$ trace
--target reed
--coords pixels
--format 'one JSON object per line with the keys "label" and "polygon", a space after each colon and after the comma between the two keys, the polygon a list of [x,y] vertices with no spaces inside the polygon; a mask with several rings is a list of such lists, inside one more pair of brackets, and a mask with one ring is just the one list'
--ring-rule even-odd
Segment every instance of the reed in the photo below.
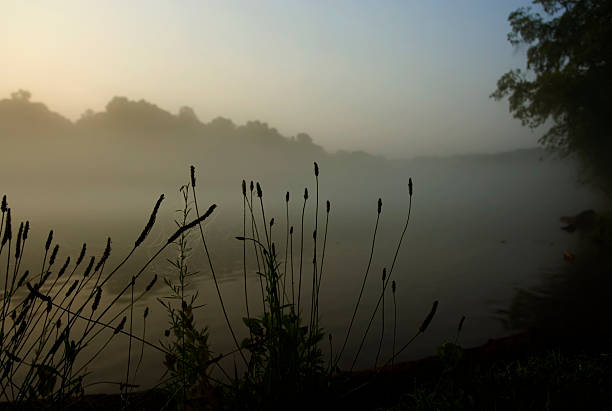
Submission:
{"label": "reed", "polygon": [[375,247],[376,239],[382,208],[382,199],[379,198],[377,204],[377,215],[376,222],[374,227],[372,241],[368,261],[363,278],[360,290],[351,319],[348,326],[345,338],[339,353],[335,361],[335,368],[340,361],[346,347],[357,313],[363,294],[365,286],[371,265]]}
{"label": "reed", "polygon": [[374,366],[375,370],[377,367],[384,338],[385,326],[385,307],[384,286],[386,278],[386,268],[383,268],[382,277],[382,292],[381,290],[382,298],[381,321],[381,334],[377,352],[375,360]]}
{"label": "reed", "polygon": [[[87,369],[115,340],[124,339],[127,347],[125,373],[121,380],[104,382],[119,386],[126,400],[138,383],[137,379],[146,347],[162,352],[169,377],[163,381],[171,403],[183,407],[215,396],[215,389],[221,387],[228,402],[262,409],[306,396],[317,396],[329,388],[354,327],[373,259],[383,202],[379,198],[370,251],[353,312],[339,350],[332,345],[332,336],[328,333],[329,357],[325,359],[322,346],[325,333],[320,324],[320,306],[331,204],[326,200],[324,234],[320,243],[319,200],[319,165],[314,162],[314,206],[312,278],[308,278],[304,266],[304,232],[309,229],[305,220],[309,191],[305,188],[301,205],[299,263],[294,262],[294,228],[290,220],[290,195],[286,192],[284,236],[273,218],[267,220],[262,185],[258,182],[242,183],[243,214],[242,241],[244,295],[246,316],[243,320],[248,336],[239,342],[236,325],[231,323],[206,239],[203,224],[217,208],[214,204],[201,214],[196,193],[196,169],[191,165],[189,183],[181,187],[183,206],[174,231],[149,259],[129,276],[131,280],[118,292],[108,293],[108,284],[147,239],[155,224],[164,196],[160,194],[144,227],[125,256],[111,269],[104,271],[112,252],[110,237],[100,257],[88,254],[85,242],[76,260],[67,255],[61,267],[57,262],[63,250],[59,243],[53,244],[53,229],[47,236],[39,275],[32,275],[20,266],[29,230],[29,221],[20,223],[15,241],[12,234],[11,210],[4,195],[1,206],[0,235],[0,258],[7,252],[1,315],[0,345],[0,399],[17,402],[44,399],[63,406],[83,394]],[[214,355],[208,343],[208,329],[196,327],[195,316],[198,294],[186,292],[195,273],[189,270],[190,230],[196,226],[224,317],[235,347],[224,355]],[[169,322],[165,340],[156,345],[146,338],[148,307],[136,319],[134,306],[154,290],[158,276],[154,275],[145,285],[140,278],[168,247],[175,248],[176,258],[170,261],[174,276],[163,276],[168,294],[159,300],[166,311]],[[396,284],[391,278],[410,218],[413,187],[410,179],[408,213],[389,271],[384,270],[378,301],[352,363],[353,369],[381,303],[381,333],[374,367],[379,365],[385,333],[385,291],[391,280],[394,311],[392,353],[381,369],[396,359],[416,337],[426,331],[437,310],[437,301],[412,339],[396,351],[397,317]],[[262,310],[249,305],[247,279],[249,268],[253,265],[260,284]],[[235,363],[233,378],[219,362],[238,354],[245,368],[240,372]],[[252,246],[254,260],[247,262],[247,249]],[[284,256],[278,255],[279,241],[284,241]],[[221,379],[212,374],[213,365],[224,375]],[[308,291],[310,295],[310,312],[305,312]],[[142,332],[137,335],[136,321],[142,321]],[[127,294],[127,302],[119,302]]]}
{"label": "reed", "polygon": [[366,339],[369,331],[372,325],[383,298],[384,292],[391,278],[403,240],[409,224],[412,207],[413,187],[412,179],[409,178],[408,188],[409,194],[409,199],[408,210],[406,220],[396,248],[388,276],[383,287],[383,291],[378,299],[373,312],[370,318],[368,325],[365,330],[361,339],[359,347],[351,365],[350,369],[353,370]]}
{"label": "reed", "polygon": [[[203,390],[210,387],[209,367],[212,356],[208,344],[208,327],[199,328],[196,326],[193,311],[201,306],[197,305],[198,299],[198,291],[187,295],[186,290],[190,287],[192,278],[196,276],[198,272],[190,270],[189,265],[191,254],[189,230],[184,228],[190,226],[189,217],[192,210],[189,198],[189,185],[183,185],[180,190],[184,207],[179,211],[180,217],[175,222],[179,235],[172,242],[176,250],[176,259],[168,260],[175,275],[163,277],[169,294],[158,300],[165,309],[170,325],[166,335],[171,338],[169,342],[161,343],[166,352],[164,363],[170,374],[170,378],[165,385],[166,392],[178,407],[185,407],[190,401],[203,395]],[[191,188],[195,188],[195,169],[191,166]],[[154,284],[157,278],[155,276],[149,285]]]}
{"label": "reed", "polygon": [[[105,302],[103,297],[105,285],[119,270],[145,240],[154,225],[158,210],[163,199],[163,194],[157,202],[147,224],[127,256],[107,276],[102,273],[111,253],[111,242],[110,237],[99,260],[92,255],[80,276],[76,276],[77,270],[85,258],[87,247],[83,245],[74,265],[70,267],[71,259],[69,255],[59,268],[56,263],[62,250],[59,244],[52,246],[54,231],[50,231],[43,247],[44,253],[39,275],[32,277],[29,270],[21,271],[22,255],[27,242],[30,226],[29,221],[19,224],[14,256],[11,252],[13,241],[11,211],[4,195],[2,205],[2,216],[0,224],[0,258],[6,253],[7,264],[3,270],[5,284],[2,295],[0,342],[0,401],[22,402],[43,399],[49,403],[64,407],[83,393],[83,383],[88,365],[95,361],[112,341],[120,336],[126,336],[129,342],[126,379],[119,386],[136,387],[130,382],[131,340],[142,342],[141,354],[146,345],[172,357],[164,348],[145,340],[144,330],[141,338],[133,335],[133,305],[154,288],[156,276],[137,296],[135,292],[136,280],[169,243],[165,244],[132,278],[126,289],[109,302]],[[130,302],[122,307],[115,307],[120,297],[128,288],[131,294]],[[179,236],[209,215],[212,210],[195,223],[190,222],[172,236]],[[105,341],[101,341],[101,331],[111,329],[112,333]],[[92,350],[88,349],[92,344],[99,348]],[[128,317],[130,321],[126,332]]]}
{"label": "reed", "polygon": [[392,356],[392,369],[394,366],[395,360],[396,346],[397,324],[397,313],[396,290],[396,282],[394,279],[392,282],[392,291],[394,311],[393,329],[393,333]]}
{"label": "reed", "polygon": [[[263,306],[259,316],[251,309],[251,316],[243,319],[250,335],[241,344],[248,359],[248,367],[242,377],[235,371],[230,398],[243,407],[247,404],[254,409],[274,408],[276,404],[295,404],[295,398],[318,398],[329,388],[338,363],[349,338],[364,291],[367,278],[372,262],[382,207],[382,199],[377,202],[377,216],[370,253],[361,288],[345,338],[339,353],[334,356],[331,334],[328,334],[329,358],[325,361],[321,345],[325,332],[319,325],[319,299],[329,224],[330,202],[326,201],[326,219],[322,250],[318,246],[318,189],[319,167],[315,162],[315,205],[313,235],[313,272],[310,287],[310,313],[304,313],[302,281],[304,276],[304,233],[306,229],[305,212],[310,192],[305,188],[301,209],[300,232],[300,256],[297,269],[297,282],[294,279],[293,240],[294,231],[289,219],[289,192],[285,196],[285,211],[286,217],[284,261],[280,261],[276,249],[276,239],[272,229],[274,218],[267,222],[263,205],[261,183],[256,185],[260,205],[259,215],[255,215],[252,196],[248,200],[243,186],[243,235],[235,238],[243,242],[243,251],[247,242],[252,244],[255,256],[259,256],[256,274],[266,286],[262,291]],[[417,336],[423,333],[432,320],[437,304],[426,318],[414,337],[397,351],[395,345],[397,330],[397,303],[395,299],[395,280],[392,287],[394,303],[394,338],[392,356],[383,364],[382,369],[395,360]],[[384,295],[409,222],[411,206],[410,202],[406,221],[397,246],[388,276],[387,269],[383,270],[380,297],[384,305]],[[382,344],[385,332],[385,314],[383,305],[381,335],[375,362],[376,367],[382,352]],[[260,237],[256,228],[259,217],[263,222],[265,237]],[[245,236],[247,224],[244,219],[250,217],[252,230],[249,237]],[[291,296],[285,291],[291,274]],[[412,196],[412,180],[409,184],[409,195]],[[303,322],[304,315],[308,315],[308,323]],[[248,265],[243,260],[243,273]]]}

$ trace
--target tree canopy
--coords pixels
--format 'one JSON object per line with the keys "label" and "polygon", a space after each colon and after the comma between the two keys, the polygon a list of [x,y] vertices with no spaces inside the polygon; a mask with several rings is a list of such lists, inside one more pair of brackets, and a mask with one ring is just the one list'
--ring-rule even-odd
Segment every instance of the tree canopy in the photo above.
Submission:
{"label": "tree canopy", "polygon": [[491,96],[497,100],[507,97],[511,114],[525,125],[534,128],[542,126],[549,128],[539,139],[542,144],[566,154],[574,153],[580,155],[591,182],[596,183],[608,193],[612,195],[612,137],[612,74],[611,70],[612,44],[612,0],[534,0],[533,4],[542,10],[538,13],[531,8],[520,8],[510,14],[508,19],[512,30],[508,35],[508,41],[516,47],[527,46],[526,70],[516,69],[507,72],[498,80],[497,87]]}

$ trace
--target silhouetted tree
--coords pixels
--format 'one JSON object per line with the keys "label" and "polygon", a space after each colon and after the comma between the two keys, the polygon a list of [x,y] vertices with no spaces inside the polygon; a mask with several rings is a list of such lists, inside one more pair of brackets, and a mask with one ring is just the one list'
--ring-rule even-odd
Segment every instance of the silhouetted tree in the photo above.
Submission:
{"label": "silhouetted tree", "polygon": [[26,90],[20,89],[16,92],[11,93],[11,99],[14,100],[22,101],[27,102],[29,101],[31,97],[31,93]]}
{"label": "silhouetted tree", "polygon": [[512,30],[508,35],[509,42],[515,46],[527,45],[526,71],[515,69],[504,74],[498,81],[496,90],[491,96],[497,100],[508,97],[509,108],[515,118],[520,119],[524,125],[534,128],[541,126],[550,126],[540,139],[540,143],[566,154],[577,153],[581,158],[591,182],[596,183],[608,193],[612,195],[612,163],[609,158],[612,153],[612,74],[610,65],[612,54],[612,0],[533,0],[543,11],[542,15],[529,8],[520,8],[508,15]]}
{"label": "silhouetted tree", "polygon": [[48,137],[65,135],[69,133],[72,127],[72,123],[67,119],[56,113],[49,110],[44,104],[31,101],[31,92],[21,89],[10,94],[10,99],[0,99],[0,138],[8,138],[42,136]]}
{"label": "silhouetted tree", "polygon": [[192,108],[187,106],[182,106],[179,110],[178,114],[178,118],[184,123],[191,124],[199,124],[200,122],[197,116]]}

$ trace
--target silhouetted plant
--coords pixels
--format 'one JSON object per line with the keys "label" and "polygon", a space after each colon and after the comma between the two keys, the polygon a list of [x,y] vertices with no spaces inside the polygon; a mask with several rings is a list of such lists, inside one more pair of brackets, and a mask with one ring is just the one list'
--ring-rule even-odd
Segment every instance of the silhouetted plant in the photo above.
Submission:
{"label": "silhouetted plant", "polygon": [[[99,260],[91,256],[87,265],[80,271],[87,247],[83,245],[74,265],[70,270],[70,257],[56,270],[60,248],[59,243],[52,247],[54,234],[51,230],[44,245],[44,254],[39,275],[31,275],[29,269],[19,275],[22,256],[28,238],[29,222],[20,224],[14,256],[11,252],[13,244],[12,223],[6,197],[3,197],[0,227],[0,258],[6,249],[5,285],[2,295],[0,342],[0,400],[19,402],[44,399],[47,403],[56,404],[60,407],[82,395],[86,386],[84,381],[89,365],[96,360],[111,342],[121,336],[128,336],[129,342],[126,363],[127,368],[125,381],[109,382],[120,386],[125,393],[136,385],[130,382],[131,340],[141,341],[141,360],[144,344],[171,357],[173,353],[144,339],[133,335],[133,306],[152,290],[158,276],[153,278],[143,290],[136,294],[135,285],[148,266],[178,237],[210,215],[214,207],[198,219],[180,227],[158,251],[131,277],[131,281],[109,301],[104,298],[105,285],[131,257],[135,251],[146,239],[153,226],[163,195],[157,202],[146,226],[125,258],[108,275],[103,272],[111,252],[110,237]],[[118,301],[129,289],[130,293],[129,303],[119,308]],[[177,359],[182,365],[186,360]],[[213,358],[207,365],[217,360]]]}
{"label": "silhouetted plant", "polygon": [[[44,254],[39,276],[26,270],[21,275],[20,266],[29,230],[29,222],[20,224],[14,244],[10,209],[5,196],[2,202],[0,228],[0,257],[7,249],[0,335],[0,399],[18,402],[33,399],[45,399],[61,405],[83,394],[88,367],[115,339],[127,337],[127,345],[125,378],[117,382],[126,402],[132,389],[138,387],[136,378],[143,358],[145,345],[164,354],[164,363],[170,375],[165,384],[172,403],[179,406],[206,406],[218,397],[217,388],[224,387],[228,402],[259,409],[272,408],[296,398],[314,398],[328,389],[350,335],[357,314],[372,261],[382,204],[379,198],[371,249],[361,288],[346,335],[337,356],[333,357],[332,338],[329,334],[329,361],[325,360],[321,345],[325,331],[320,327],[319,306],[331,203],[326,201],[326,217],[322,247],[319,241],[319,166],[314,162],[315,192],[312,271],[309,312],[305,312],[307,297],[302,298],[302,277],[307,275],[303,265],[305,217],[309,194],[305,187],[301,209],[300,252],[297,282],[294,275],[293,228],[289,219],[289,192],[285,195],[286,215],[284,262],[278,259],[275,220],[266,218],[262,185],[250,182],[248,197],[246,181],[242,181],[243,211],[243,233],[238,239],[243,242],[243,267],[246,316],[243,320],[249,335],[239,343],[226,309],[204,233],[203,222],[216,210],[214,203],[201,215],[197,206],[195,167],[190,168],[190,184],[181,187],[183,204],[176,230],[140,268],[130,275],[130,281],[117,293],[107,295],[105,286],[144,242],[153,228],[164,196],[159,197],[144,228],[125,257],[108,273],[104,273],[111,251],[110,237],[100,258],[92,256],[85,260],[87,247],[84,243],[72,269],[69,256],[58,270],[59,244],[53,244],[54,231],[50,231],[44,246]],[[238,353],[244,362],[244,373],[240,375],[235,363],[233,379],[219,365],[222,355],[214,357],[208,343],[208,329],[196,327],[194,314],[198,292],[186,293],[190,277],[196,274],[188,269],[190,248],[188,231],[197,226],[222,310],[236,349],[225,356]],[[144,312],[141,338],[134,333],[134,305],[151,292],[157,280],[157,274],[142,289],[139,279],[149,266],[170,244],[176,247],[177,257],[169,261],[177,277],[163,277],[170,293],[160,301],[167,311],[170,326],[165,335],[171,339],[157,346],[146,339],[146,321],[149,311],[148,306]],[[384,270],[380,295],[353,361],[354,366],[381,303],[383,325],[375,364],[378,365],[384,334],[384,294],[391,277],[410,217],[412,201],[412,180],[408,181],[410,201],[406,221],[389,271]],[[261,292],[262,308],[260,314],[248,304],[247,281],[247,250],[252,244]],[[413,338],[396,352],[395,346],[397,307],[393,280],[394,318],[394,338],[392,356],[381,368],[387,367],[419,334],[425,332],[437,309],[436,302]],[[211,365],[217,365],[227,380],[222,384],[210,372]],[[132,348],[140,343],[137,365],[133,368]],[[119,301],[129,291],[128,302],[120,306]],[[193,210],[197,218],[188,221]],[[93,353],[84,348],[96,346]]]}
{"label": "silhouetted plant", "polygon": [[[191,249],[189,245],[189,232],[183,231],[175,241],[177,252],[175,259],[167,259],[177,276],[176,280],[164,276],[164,281],[169,291],[168,295],[158,300],[166,309],[170,323],[169,332],[170,342],[161,344],[167,351],[164,364],[170,373],[170,381],[165,385],[178,407],[188,404],[200,403],[210,396],[211,388],[211,383],[208,377],[208,366],[211,362],[211,355],[208,344],[208,331],[207,327],[199,329],[195,326],[193,311],[203,306],[195,305],[198,298],[198,292],[187,295],[186,288],[190,286],[189,279],[198,273],[189,270],[188,262]],[[186,226],[191,209],[189,205],[189,188],[186,184],[180,188],[183,201],[183,210],[177,210],[181,217],[174,221],[179,229]],[[192,187],[195,182],[194,171],[192,167],[191,175]]]}

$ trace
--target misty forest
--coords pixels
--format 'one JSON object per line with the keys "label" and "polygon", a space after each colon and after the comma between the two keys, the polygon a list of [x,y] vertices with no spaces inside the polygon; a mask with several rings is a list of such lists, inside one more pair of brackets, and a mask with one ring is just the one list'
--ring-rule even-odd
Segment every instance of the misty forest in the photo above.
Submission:
{"label": "misty forest", "polygon": [[[355,115],[325,114],[320,124],[313,113],[327,111],[331,100],[303,95],[321,105],[292,127],[290,118],[246,120],[245,112],[228,108],[227,117],[210,114],[231,106],[224,103],[212,111],[215,96],[188,94],[182,106],[180,88],[170,98],[138,91],[158,86],[132,75],[125,92],[76,78],[60,85],[79,108],[77,116],[52,89],[53,75],[28,86],[30,71],[16,68],[22,57],[0,62],[12,72],[0,82],[0,188],[1,201],[0,244],[0,409],[146,410],[299,409],[429,410],[608,409],[612,406],[612,328],[609,304],[612,238],[610,113],[611,1],[536,0],[487,10],[496,14],[510,64],[478,63],[494,67],[477,100],[499,112],[499,133],[450,143],[428,144],[426,134],[405,128],[401,142],[390,143],[395,116],[360,110],[367,102],[347,101]],[[446,128],[450,135],[464,136],[457,128],[490,121],[469,116],[468,97],[459,97],[451,115],[436,109],[422,117],[423,124],[444,125],[457,115],[467,118]],[[333,140],[324,129],[335,121],[348,130],[359,130],[359,142]],[[317,20],[318,6],[299,4],[306,22]],[[263,95],[253,103],[281,113],[286,110]],[[105,87],[106,100],[87,98],[87,88]],[[378,90],[394,103],[403,86]],[[239,107],[250,104],[237,88],[228,87]],[[0,2],[19,21],[20,5]],[[65,58],[57,67],[91,67]],[[382,73],[394,74],[380,54],[376,54]],[[339,102],[348,91],[327,84]],[[233,16],[236,4],[214,10]],[[356,28],[334,13],[330,21]],[[347,60],[358,45],[346,40]],[[358,64],[352,76],[365,83]],[[443,18],[440,4],[430,11]],[[443,71],[454,84],[463,80]],[[194,22],[181,14],[185,28]],[[290,54],[279,40],[278,51]],[[133,60],[150,58],[135,52]],[[326,72],[322,65],[307,70]]]}

